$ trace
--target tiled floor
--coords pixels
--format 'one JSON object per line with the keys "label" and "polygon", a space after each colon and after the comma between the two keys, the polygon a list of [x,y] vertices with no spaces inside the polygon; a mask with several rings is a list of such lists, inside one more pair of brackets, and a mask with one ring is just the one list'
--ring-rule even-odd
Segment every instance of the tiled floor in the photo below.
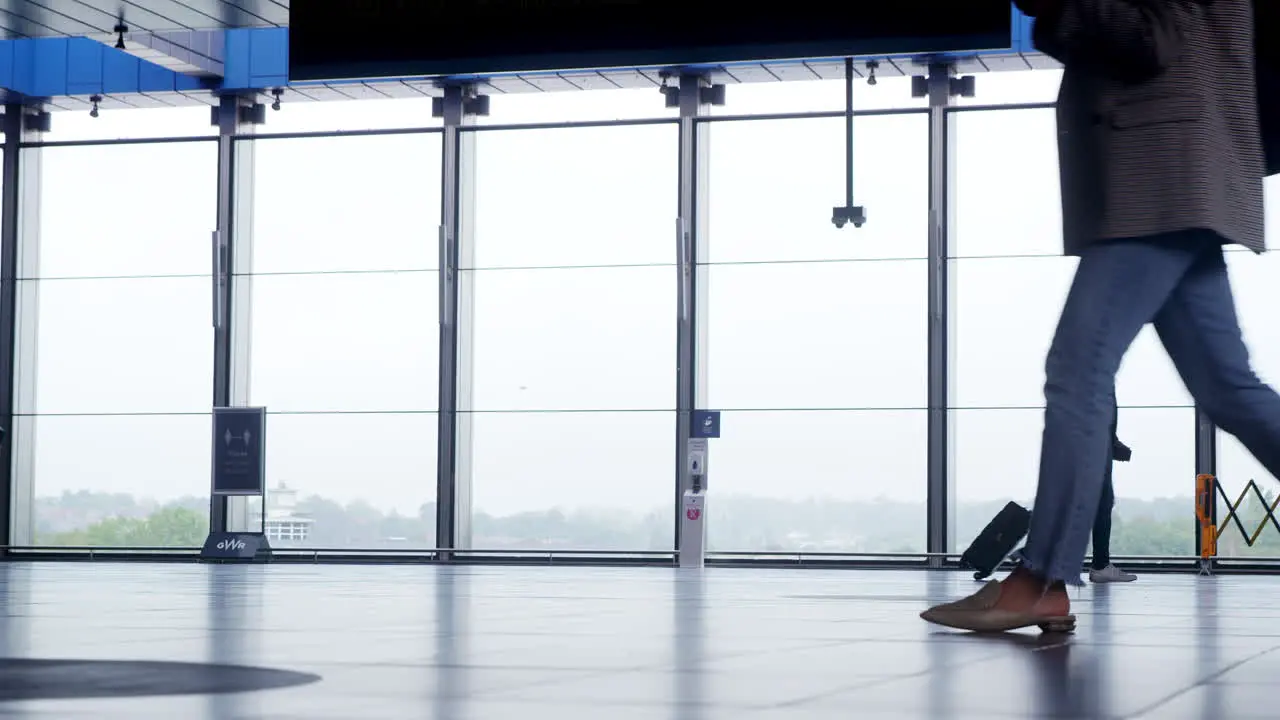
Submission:
{"label": "tiled floor", "polygon": [[45,719],[382,718],[613,720],[770,720],[785,718],[977,720],[1017,717],[1243,720],[1280,717],[1280,704],[1270,687],[1280,674],[1280,577],[1148,576],[1131,585],[1082,589],[1075,599],[1081,631],[1069,640],[1046,643],[1033,634],[987,639],[933,630],[916,617],[930,602],[957,597],[975,587],[967,573],[714,569],[695,574],[667,569],[512,567],[356,567],[332,566],[213,567],[192,565],[0,564],[0,658],[175,661],[255,666],[319,675],[320,680],[288,688],[233,694],[122,699],[46,700],[0,703],[0,717]]}

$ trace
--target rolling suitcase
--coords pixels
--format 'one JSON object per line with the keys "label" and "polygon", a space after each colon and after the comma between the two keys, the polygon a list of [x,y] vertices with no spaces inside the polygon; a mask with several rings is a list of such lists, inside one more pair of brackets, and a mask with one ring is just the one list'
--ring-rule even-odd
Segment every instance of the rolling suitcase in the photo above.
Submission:
{"label": "rolling suitcase", "polygon": [[983,530],[961,556],[960,562],[963,566],[974,569],[974,580],[983,580],[992,574],[996,569],[1013,551],[1029,530],[1030,511],[1015,502],[1009,502]]}

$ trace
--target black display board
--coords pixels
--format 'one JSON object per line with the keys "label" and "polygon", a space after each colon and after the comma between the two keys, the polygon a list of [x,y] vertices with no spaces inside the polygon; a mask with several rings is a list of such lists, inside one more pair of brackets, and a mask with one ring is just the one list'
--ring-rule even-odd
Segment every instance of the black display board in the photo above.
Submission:
{"label": "black display board", "polygon": [[852,1],[796,0],[760,4],[711,0],[297,0],[290,5],[290,80],[302,81],[462,75],[641,66],[685,65],[859,55],[923,54],[1010,48],[1013,11],[1009,0],[856,0]]}

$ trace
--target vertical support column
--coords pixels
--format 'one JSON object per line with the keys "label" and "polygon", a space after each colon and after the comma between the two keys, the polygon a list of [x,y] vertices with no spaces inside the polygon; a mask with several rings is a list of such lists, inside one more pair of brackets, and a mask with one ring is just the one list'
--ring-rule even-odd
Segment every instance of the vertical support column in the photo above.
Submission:
{"label": "vertical support column", "polygon": [[[30,411],[35,408],[19,401],[25,380],[33,380],[29,373],[20,378],[19,366],[24,364],[18,354],[29,350],[19,329],[19,280],[23,275],[21,269],[23,240],[20,225],[24,219],[35,224],[39,218],[24,218],[23,163],[21,144],[28,131],[25,109],[22,104],[6,104],[1,122],[4,131],[3,158],[0,162],[0,296],[0,424],[8,434],[0,448],[0,558],[8,553],[2,546],[31,544],[33,540],[31,519],[32,503],[30,464],[23,468],[16,467],[13,449],[17,443],[27,440],[33,429],[15,427],[16,411]],[[26,382],[27,390],[34,390],[34,382]],[[29,347],[34,357],[34,346]],[[38,172],[35,178],[38,187]]]}
{"label": "vertical support column", "polygon": [[[1217,477],[1216,453],[1217,447],[1217,429],[1204,411],[1198,406],[1195,411],[1195,431],[1194,435],[1195,451],[1195,473],[1197,477],[1204,475],[1213,476],[1214,480],[1209,487],[1208,510],[1209,521],[1216,527],[1218,520],[1218,494],[1216,489]],[[1203,549],[1201,519],[1196,517],[1195,550],[1197,557],[1201,556]],[[1208,572],[1212,570],[1213,558],[1201,560],[1201,572]]]}
{"label": "vertical support column", "polygon": [[[694,486],[688,456],[693,430],[693,411],[704,407],[707,401],[706,324],[707,275],[699,273],[698,260],[705,256],[707,239],[707,215],[704,206],[707,195],[709,159],[708,128],[698,123],[697,118],[705,113],[710,100],[715,99],[722,103],[724,99],[703,74],[685,73],[678,76],[678,85],[666,90],[667,104],[678,106],[678,216],[676,220],[676,241],[678,273],[676,479],[674,498],[674,548],[680,556],[681,566],[686,564],[685,549],[698,552],[697,565],[701,566],[706,517],[703,511],[698,526],[704,534],[696,539],[683,538],[684,494]],[[703,477],[707,473],[703,455]]]}
{"label": "vertical support column", "polygon": [[[239,198],[252,196],[252,147],[245,148],[242,157],[235,137],[251,132],[253,125],[263,121],[265,108],[251,97],[230,95],[221,97],[211,113],[212,124],[218,128],[217,191],[216,225],[211,239],[214,346],[213,408],[246,404],[248,400],[249,316],[251,312],[248,275],[251,271],[251,214],[246,217],[241,211]],[[210,496],[210,531],[248,530],[249,499]]]}
{"label": "vertical support column", "polygon": [[477,94],[474,85],[451,84],[444,86],[444,96],[433,101],[433,114],[443,120],[441,223],[439,230],[439,382],[436,543],[440,560],[449,561],[454,558],[453,550],[471,548],[472,430],[472,396],[474,308],[474,272],[461,270],[474,268],[473,218],[474,214],[474,168],[475,140],[473,134],[464,130],[478,114],[487,114],[488,98]]}
{"label": "vertical support column", "polygon": [[41,149],[22,149],[22,143],[39,139],[41,132],[49,130],[50,114],[12,103],[5,106],[3,119],[4,139],[0,216],[0,421],[9,433],[0,450],[0,545],[28,546],[36,544],[34,497],[34,457],[37,429],[35,424],[37,356],[38,284],[21,280],[38,276],[41,178]]}
{"label": "vertical support column", "polygon": [[954,542],[954,503],[953,448],[950,417],[952,352],[950,347],[951,327],[950,251],[949,234],[949,201],[951,157],[948,109],[953,92],[952,66],[944,63],[930,63],[924,89],[929,100],[929,196],[928,291],[927,470],[927,534],[926,551],[931,554],[929,565],[934,568],[943,566],[942,554],[949,553]]}

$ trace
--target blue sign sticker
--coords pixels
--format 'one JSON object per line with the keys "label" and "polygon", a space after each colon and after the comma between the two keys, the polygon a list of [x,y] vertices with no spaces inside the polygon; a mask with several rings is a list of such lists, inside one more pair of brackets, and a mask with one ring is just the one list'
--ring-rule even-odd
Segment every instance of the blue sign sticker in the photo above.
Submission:
{"label": "blue sign sticker", "polygon": [[216,495],[262,495],[265,490],[265,408],[215,408],[213,412],[213,468],[212,493]]}
{"label": "blue sign sticker", "polygon": [[721,412],[717,411],[695,410],[692,414],[691,438],[719,438],[721,434],[720,419]]}

